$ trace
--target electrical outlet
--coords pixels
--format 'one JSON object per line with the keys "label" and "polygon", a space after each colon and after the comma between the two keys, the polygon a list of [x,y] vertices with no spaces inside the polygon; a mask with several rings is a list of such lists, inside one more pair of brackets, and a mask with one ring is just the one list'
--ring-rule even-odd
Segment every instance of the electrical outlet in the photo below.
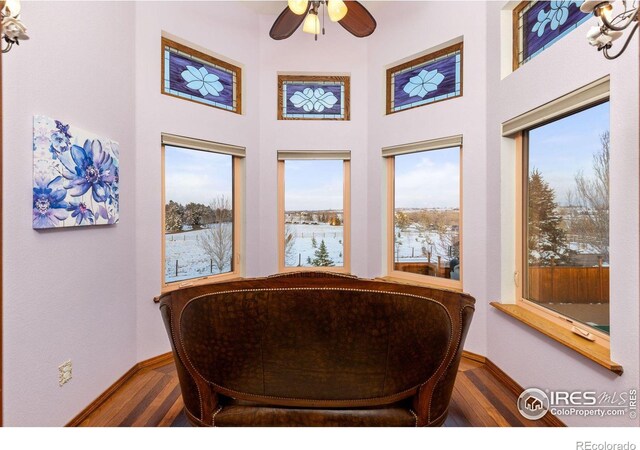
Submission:
{"label": "electrical outlet", "polygon": [[62,364],[58,367],[59,371],[59,386],[61,387],[72,379],[72,363],[70,359]]}

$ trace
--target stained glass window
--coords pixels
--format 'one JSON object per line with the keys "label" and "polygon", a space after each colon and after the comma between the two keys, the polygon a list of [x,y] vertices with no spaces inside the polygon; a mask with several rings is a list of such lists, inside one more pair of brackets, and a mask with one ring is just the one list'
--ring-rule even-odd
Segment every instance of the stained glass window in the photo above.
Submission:
{"label": "stained glass window", "polygon": [[168,39],[162,38],[163,51],[162,66],[163,93],[237,113],[241,113],[240,93],[241,89],[241,69],[231,64]]}
{"label": "stained glass window", "polygon": [[460,96],[462,95],[462,61],[463,45],[460,43],[391,68],[387,70],[387,115],[392,113]]}
{"label": "stained glass window", "polygon": [[580,11],[580,6],[584,1],[524,1],[514,9],[515,34],[514,39],[514,70],[553,44],[589,19],[590,15]]}
{"label": "stained glass window", "polygon": [[350,76],[301,76],[279,75],[278,80],[279,92],[278,120],[302,119],[313,120],[350,120],[349,102],[350,86]]}

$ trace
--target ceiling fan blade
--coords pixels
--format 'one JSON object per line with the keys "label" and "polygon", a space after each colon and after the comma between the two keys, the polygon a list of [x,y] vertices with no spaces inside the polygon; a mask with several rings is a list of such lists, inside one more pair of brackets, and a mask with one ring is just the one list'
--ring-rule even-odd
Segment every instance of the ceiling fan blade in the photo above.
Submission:
{"label": "ceiling fan blade", "polygon": [[278,17],[272,27],[269,34],[275,40],[280,40],[285,39],[291,36],[303,22],[307,14],[298,15],[292,12],[290,8],[286,7]]}
{"label": "ceiling fan blade", "polygon": [[370,35],[375,31],[377,24],[375,20],[368,10],[361,4],[357,1],[345,0],[348,11],[346,15],[339,23],[344,28],[356,37],[365,37]]}

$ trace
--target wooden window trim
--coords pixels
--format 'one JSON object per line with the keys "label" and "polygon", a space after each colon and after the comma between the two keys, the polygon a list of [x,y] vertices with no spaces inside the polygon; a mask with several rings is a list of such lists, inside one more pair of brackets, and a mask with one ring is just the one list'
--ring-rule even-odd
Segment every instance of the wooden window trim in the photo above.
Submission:
{"label": "wooden window trim", "polygon": [[[464,79],[464,42],[459,42],[445,48],[424,55],[401,64],[391,67],[386,70],[386,101],[385,103],[386,115],[389,115],[406,111],[421,107],[438,103],[445,101],[463,97]],[[427,103],[396,111],[392,110],[391,99],[391,85],[392,75],[397,72],[412,66],[420,64],[459,50],[460,52],[460,94],[456,96]]]}
{"label": "wooden window trim", "polygon": [[[462,261],[463,249],[463,192],[462,188],[463,184],[463,146],[458,144],[460,155],[460,183],[459,187],[460,197],[460,220],[459,230],[460,248],[460,280],[453,280],[425,275],[421,275],[394,270],[394,259],[395,229],[394,225],[395,209],[395,155],[386,157],[387,173],[387,193],[386,224],[387,228],[386,251],[386,257],[387,263],[386,274],[383,278],[391,281],[406,282],[432,287],[448,289],[458,292],[463,292],[464,269],[464,265]],[[417,150],[412,153],[418,153],[424,151],[439,150],[437,149],[430,149],[428,150]]]}
{"label": "wooden window trim", "polygon": [[[161,79],[160,88],[161,94],[202,105],[241,115],[242,115],[242,68],[208,54],[185,45],[174,41],[163,36],[161,39]],[[230,110],[206,103],[175,95],[165,91],[165,59],[164,54],[165,50],[165,46],[167,46],[186,53],[190,55],[203,60],[212,64],[220,66],[234,72],[236,78],[236,82],[234,95],[236,100],[236,110]]]}
{"label": "wooden window trim", "polygon": [[501,312],[505,314],[561,344],[590,360],[604,367],[619,376],[623,374],[623,366],[611,360],[609,348],[584,339],[576,335],[564,327],[557,324],[534,311],[517,304],[505,304],[497,302],[492,302],[489,304]]}
{"label": "wooden window trim", "polygon": [[513,9],[512,18],[512,28],[513,32],[512,37],[512,70],[514,71],[523,65],[520,61],[520,47],[522,43],[522,37],[520,33],[519,24],[519,18],[521,11],[525,9],[531,2],[526,0],[521,2]]}
{"label": "wooden window trim", "polygon": [[526,253],[524,249],[527,223],[525,218],[527,201],[526,183],[528,170],[527,159],[527,132],[523,131],[518,133],[515,138],[516,150],[516,209],[516,220],[515,267],[516,299],[515,304],[522,309],[534,314],[554,325],[558,328],[571,331],[573,327],[590,332],[596,339],[594,344],[609,351],[610,345],[610,338],[607,334],[587,325],[525,299],[524,293],[526,262],[525,264]]}
{"label": "wooden window trim", "polygon": [[[342,76],[334,75],[278,75],[277,86],[278,97],[277,108],[277,120],[313,120],[336,121],[350,121],[350,76],[346,75]],[[344,83],[344,118],[327,118],[317,117],[313,118],[295,117],[283,117],[284,100],[283,85],[286,82],[297,82],[329,82]]]}
{"label": "wooden window trim", "polygon": [[[166,202],[165,191],[165,145],[162,145],[161,166],[161,263],[160,269],[161,293],[171,292],[182,288],[203,285],[218,282],[228,281],[242,278],[244,274],[244,262],[242,256],[244,252],[242,246],[244,206],[244,158],[237,156],[232,156],[233,174],[232,180],[233,188],[232,197],[233,219],[233,271],[222,274],[217,274],[180,281],[165,283],[165,262],[166,258],[165,239],[165,206]],[[206,151],[208,150],[189,149],[195,151]]]}
{"label": "wooden window trim", "polygon": [[284,235],[285,227],[285,166],[286,160],[281,160],[277,161],[278,194],[278,234],[277,238],[278,246],[278,269],[279,273],[306,271],[323,271],[343,273],[349,274],[351,269],[351,229],[350,168],[350,160],[343,160],[343,258],[343,267],[286,267],[284,250],[285,244],[285,239]]}

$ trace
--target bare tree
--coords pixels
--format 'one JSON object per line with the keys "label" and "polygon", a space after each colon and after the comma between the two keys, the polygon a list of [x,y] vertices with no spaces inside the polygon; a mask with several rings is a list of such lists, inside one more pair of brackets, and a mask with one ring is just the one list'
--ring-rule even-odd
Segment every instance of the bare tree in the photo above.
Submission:
{"label": "bare tree", "polygon": [[416,228],[420,231],[421,237],[419,241],[422,245],[422,252],[423,256],[438,256],[438,255],[451,258],[455,257],[459,257],[459,234],[457,228],[459,212],[450,210],[425,210],[420,212],[417,218]]}
{"label": "bare tree", "polygon": [[287,265],[290,266],[296,265],[295,256],[295,248],[296,236],[294,227],[290,224],[285,224],[285,260]]}
{"label": "bare tree", "polygon": [[213,223],[212,223],[198,235],[197,239],[200,246],[207,255],[209,256],[219,273],[223,272],[228,264],[231,268],[233,245],[232,214],[231,203],[227,196],[221,195],[212,200],[209,206],[212,212]]}
{"label": "bare tree", "polygon": [[574,176],[576,185],[575,192],[568,192],[567,200],[571,209],[570,233],[579,237],[582,241],[602,256],[605,261],[609,261],[609,167],[610,145],[610,133],[606,131],[600,135],[601,150],[593,156],[593,177],[588,177],[581,171]]}

